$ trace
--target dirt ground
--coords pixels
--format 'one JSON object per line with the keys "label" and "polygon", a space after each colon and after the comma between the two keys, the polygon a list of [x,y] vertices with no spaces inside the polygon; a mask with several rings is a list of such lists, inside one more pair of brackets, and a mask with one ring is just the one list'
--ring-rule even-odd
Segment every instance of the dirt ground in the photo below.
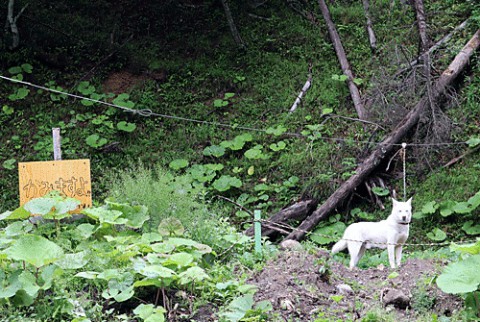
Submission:
{"label": "dirt ground", "polygon": [[417,321],[422,314],[442,316],[450,316],[462,308],[462,300],[455,296],[443,293],[436,286],[433,279],[443,265],[433,260],[409,259],[395,273],[385,264],[375,268],[350,270],[345,265],[334,259],[325,251],[319,251],[314,254],[301,250],[286,250],[273,260],[269,261],[264,269],[252,276],[248,283],[258,285],[258,290],[255,296],[256,301],[270,300],[274,309],[273,321],[320,321],[384,321],[373,317],[372,312],[378,316],[388,314],[396,321]]}

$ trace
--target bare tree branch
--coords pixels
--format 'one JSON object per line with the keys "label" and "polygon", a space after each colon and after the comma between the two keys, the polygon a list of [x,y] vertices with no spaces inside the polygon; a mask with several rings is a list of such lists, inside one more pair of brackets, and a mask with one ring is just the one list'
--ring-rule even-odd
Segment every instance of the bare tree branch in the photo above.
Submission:
{"label": "bare tree branch", "polygon": [[324,0],[319,0],[319,4],[322,14],[327,25],[328,31],[335,50],[340,63],[343,74],[348,76],[347,83],[351,96],[357,114],[360,119],[367,119],[367,113],[363,105],[359,91],[354,81],[354,77],[343,46],[341,42],[340,37],[331,18],[330,13],[326,4]]}
{"label": "bare tree branch", "polygon": [[373,25],[371,17],[369,8],[370,6],[369,0],[363,0],[363,5],[365,13],[366,21],[366,26],[369,39],[370,45],[372,52],[375,52],[377,48],[376,45],[376,37],[373,29]]}
{"label": "bare tree branch", "polygon": [[228,0],[221,0],[222,5],[227,19],[228,24],[230,28],[232,35],[237,46],[241,48],[245,48],[245,44],[242,39],[233,19],[233,17],[230,8],[228,4]]}

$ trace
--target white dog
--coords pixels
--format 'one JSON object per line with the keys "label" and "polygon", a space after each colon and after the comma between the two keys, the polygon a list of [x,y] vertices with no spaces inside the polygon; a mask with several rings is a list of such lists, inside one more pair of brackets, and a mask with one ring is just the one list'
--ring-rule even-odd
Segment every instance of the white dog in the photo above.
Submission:
{"label": "white dog", "polygon": [[412,210],[411,202],[412,198],[405,202],[400,202],[392,198],[393,205],[392,212],[387,219],[377,222],[360,222],[352,224],[347,227],[341,240],[336,243],[332,249],[332,254],[336,253],[348,248],[350,256],[350,269],[355,267],[367,248],[377,247],[378,248],[387,248],[390,266],[393,268],[400,266],[402,254],[402,246],[408,238],[409,232],[409,225],[411,220]]}

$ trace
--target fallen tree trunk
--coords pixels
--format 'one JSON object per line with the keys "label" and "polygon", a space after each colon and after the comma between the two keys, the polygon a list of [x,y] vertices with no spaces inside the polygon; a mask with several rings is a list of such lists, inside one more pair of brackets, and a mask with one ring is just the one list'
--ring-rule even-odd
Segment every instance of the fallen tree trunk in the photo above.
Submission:
{"label": "fallen tree trunk", "polygon": [[[270,237],[274,234],[278,232],[286,235],[291,232],[285,230],[280,226],[290,220],[302,221],[313,212],[318,203],[314,200],[306,200],[304,201],[300,201],[286,208],[281,210],[262,223],[262,236],[266,236]],[[254,231],[253,227],[251,227],[245,231],[245,235],[246,234],[253,237]]]}
{"label": "fallen tree trunk", "polygon": [[362,102],[360,94],[358,89],[354,81],[354,77],[344,49],[340,39],[340,37],[331,18],[330,13],[326,4],[324,0],[318,0],[319,4],[322,14],[327,25],[328,32],[336,53],[338,59],[340,63],[343,74],[347,76],[347,83],[355,109],[359,118],[363,120],[367,119],[367,114]]}
{"label": "fallen tree trunk", "polygon": [[403,119],[397,126],[357,168],[354,175],[342,184],[326,201],[301,223],[297,229],[288,235],[285,239],[289,239],[300,240],[322,220],[328,217],[333,210],[341,205],[342,201],[346,199],[364,180],[380,163],[393,149],[394,147],[413,127],[418,121],[420,117],[429,107],[430,99],[437,100],[444,94],[447,88],[457,77],[467,65],[472,54],[477,50],[480,45],[480,28],[461,51],[457,55],[449,66],[441,75],[432,87],[430,95],[424,96],[408,114]]}

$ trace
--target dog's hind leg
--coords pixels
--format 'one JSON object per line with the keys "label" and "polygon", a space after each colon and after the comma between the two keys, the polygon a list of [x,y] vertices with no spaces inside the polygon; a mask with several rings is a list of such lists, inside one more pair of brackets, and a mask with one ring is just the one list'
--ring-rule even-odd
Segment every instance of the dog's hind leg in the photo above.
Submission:
{"label": "dog's hind leg", "polygon": [[350,242],[352,241],[348,242],[348,249],[350,256],[350,269],[355,268],[358,263],[360,259],[363,255],[365,251],[365,247],[364,243],[360,242]]}

